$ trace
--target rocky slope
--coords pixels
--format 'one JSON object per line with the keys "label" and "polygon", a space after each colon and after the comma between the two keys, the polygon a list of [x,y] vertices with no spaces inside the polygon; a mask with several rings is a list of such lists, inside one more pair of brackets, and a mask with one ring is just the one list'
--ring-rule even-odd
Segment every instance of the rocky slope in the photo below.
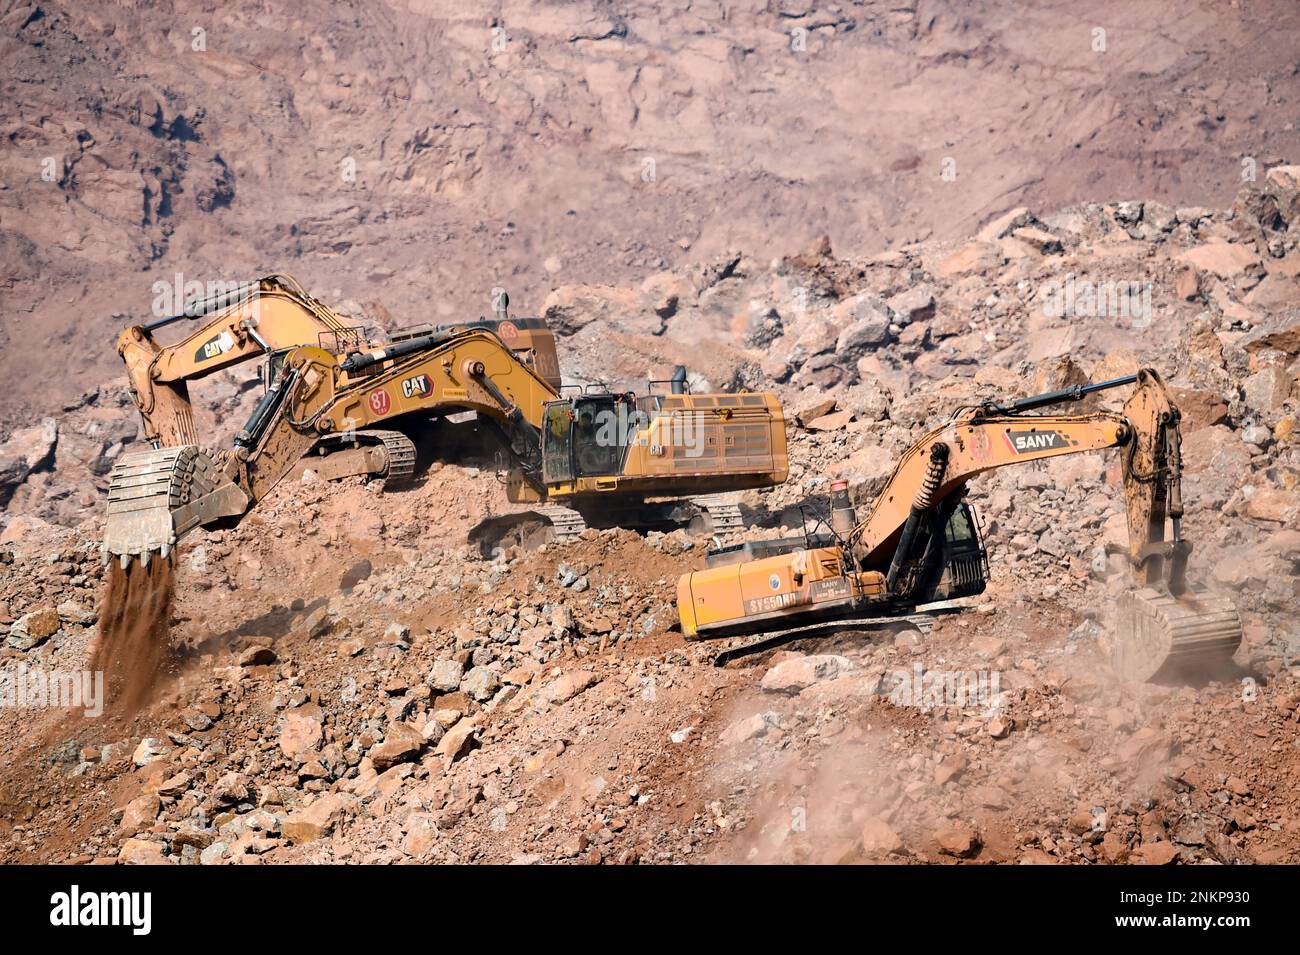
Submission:
{"label": "rocky slope", "polygon": [[[125,323],[172,309],[188,282],[235,281],[282,268],[368,324],[472,316],[487,310],[489,289],[505,285],[527,312],[558,287],[576,284],[635,286],[663,269],[681,273],[741,248],[762,263],[828,234],[836,251],[855,258],[918,240],[964,238],[1013,205],[1052,209],[1095,198],[1149,198],[1168,204],[1227,205],[1241,180],[1297,152],[1295,58],[1300,12],[1289,0],[1158,2],[1055,0],[1013,10],[989,1],[888,0],[632,3],[498,3],[488,15],[451,2],[158,2],[5,0],[0,6],[0,45],[7,68],[0,104],[0,247],[6,268],[0,295],[0,437],[37,421],[118,372],[110,341]],[[681,321],[666,337],[688,348],[695,342]],[[596,374],[595,366],[572,365],[570,374]]]}
{"label": "rocky slope", "polygon": [[[1278,165],[1223,210],[1128,202],[1006,212],[965,240],[904,245],[879,255],[837,255],[828,240],[775,260],[728,254],[705,267],[658,274],[638,286],[560,287],[545,304],[571,376],[636,380],[681,359],[712,386],[776,388],[791,411],[792,480],[745,500],[764,534],[797,525],[796,504],[821,499],[832,476],[847,475],[861,500],[877,488],[900,449],[959,405],[1159,367],[1184,410],[1188,535],[1198,576],[1241,606],[1247,637],[1232,669],[1199,686],[1123,686],[1109,673],[1107,609],[1122,579],[1103,547],[1125,533],[1114,461],[1100,454],[1005,470],[975,481],[970,498],[985,520],[995,583],[963,614],[936,619],[931,630],[847,631],[716,669],[713,646],[685,644],[674,628],[673,580],[702,559],[702,543],[684,536],[591,531],[575,545],[481,552],[463,543],[470,526],[505,504],[483,461],[449,453],[413,490],[394,492],[354,482],[284,486],[236,531],[191,536],[180,550],[173,636],[183,661],[152,707],[130,719],[0,708],[0,751],[13,770],[0,788],[4,860],[210,863],[492,861],[1294,862],[1300,859],[1296,574],[1300,556],[1296,373],[1300,347],[1300,169]],[[78,670],[95,629],[101,571],[94,555],[103,468],[132,436],[130,408],[107,386],[76,401],[60,419],[16,432],[0,451],[5,485],[0,618],[8,668]],[[926,676],[972,675],[975,698],[933,704],[905,689]],[[205,404],[214,430],[248,398],[231,385]]]}

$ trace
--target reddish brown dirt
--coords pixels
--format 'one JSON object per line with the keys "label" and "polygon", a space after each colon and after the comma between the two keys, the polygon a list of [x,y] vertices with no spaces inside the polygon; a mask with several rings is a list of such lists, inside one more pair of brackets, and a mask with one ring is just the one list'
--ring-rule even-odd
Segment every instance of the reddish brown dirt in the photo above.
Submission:
{"label": "reddish brown dirt", "polygon": [[[464,706],[481,727],[481,745],[447,768],[435,755],[391,769],[329,836],[312,842],[248,837],[224,861],[952,862],[1037,861],[1122,862],[1149,843],[1174,844],[1187,860],[1291,860],[1300,844],[1290,783],[1300,771],[1292,736],[1295,680],[1286,673],[1262,682],[1258,701],[1242,705],[1237,686],[1126,688],[1107,678],[1104,658],[1067,638],[1080,617],[1049,602],[1022,602],[1021,584],[999,579],[988,596],[990,611],[943,619],[918,647],[896,646],[886,634],[851,632],[718,669],[708,665],[713,645],[689,645],[663,621],[640,629],[696,555],[664,553],[628,531],[603,534],[568,547],[513,554],[499,577],[484,562],[445,554],[442,535],[406,533],[443,515],[463,528],[480,514],[461,488],[474,484],[462,468],[447,467],[439,480],[393,495],[349,484],[287,487],[246,528],[187,540],[177,555],[177,601],[170,639],[191,648],[178,674],[130,720],[0,719],[0,746],[10,766],[1,801],[7,861],[66,861],[115,858],[130,838],[170,846],[168,858],[197,860],[179,836],[201,812],[230,842],[243,819],[264,811],[285,820],[316,798],[348,791],[364,778],[345,775],[316,789],[310,762],[281,756],[282,720],[297,693],[323,711],[323,747],[311,759],[333,766],[331,750],[389,724],[394,708],[424,707],[416,693],[433,664],[466,643],[507,648],[470,627],[486,611],[492,621],[536,595],[569,608],[584,636],[564,639],[514,699],[486,708],[461,693],[443,694],[432,707]],[[992,736],[981,713],[897,707],[881,696],[837,696],[842,683],[793,695],[761,691],[758,680],[791,652],[843,655],[854,663],[854,679],[913,666],[998,669],[1010,694],[1003,713],[1013,727],[1005,737]],[[178,773],[190,776],[187,793],[161,796],[159,817],[131,838],[119,817],[154,792],[176,792]],[[554,705],[534,693],[574,671],[591,671],[596,682],[570,700]],[[864,824],[884,819],[903,845],[896,853],[868,851],[861,842]],[[769,733],[737,744],[721,741],[728,727],[756,713],[772,714]],[[936,835],[956,826],[970,828],[979,843],[965,859],[943,853]],[[1114,834],[1105,845],[1078,834],[1074,816],[1106,810]],[[213,793],[246,784],[263,809],[233,814]],[[129,755],[144,737],[155,738],[168,754],[142,768]],[[554,583],[560,565],[579,568],[590,584],[581,594]],[[330,630],[313,637],[305,626],[313,610],[327,605],[337,614]],[[239,667],[239,656],[255,645],[273,648],[274,663]],[[411,625],[410,648],[402,651],[384,635],[392,622]],[[117,755],[79,767],[76,751],[107,745]],[[609,626],[634,629],[633,639],[603,642],[597,633]],[[201,706],[218,715],[211,726],[193,720]],[[963,767],[950,778],[935,775],[950,760]],[[364,526],[375,536],[351,542]]]}
{"label": "reddish brown dirt", "polygon": [[174,585],[174,560],[154,557],[146,566],[133,559],[124,570],[117,561],[112,562],[101,612],[103,619],[98,639],[91,648],[89,669],[105,673],[106,709],[113,716],[129,717],[147,703],[155,689],[174,664],[169,635]]}

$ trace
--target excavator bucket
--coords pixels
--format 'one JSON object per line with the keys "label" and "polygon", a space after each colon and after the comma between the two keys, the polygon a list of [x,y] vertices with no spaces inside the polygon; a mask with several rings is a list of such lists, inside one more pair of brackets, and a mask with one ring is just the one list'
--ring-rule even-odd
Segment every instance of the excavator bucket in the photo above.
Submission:
{"label": "excavator bucket", "polygon": [[239,513],[247,506],[248,498],[223,472],[209,453],[193,445],[125,453],[116,463],[111,474],[106,523],[102,551],[105,558],[117,558],[125,568],[133,557],[147,564],[153,555],[167,557],[179,538],[201,522],[228,513]]}
{"label": "excavator bucket", "polygon": [[1143,588],[1125,593],[1117,603],[1116,633],[1113,654],[1114,669],[1122,679],[1135,682],[1175,680],[1191,677],[1210,678],[1230,671],[1232,658],[1242,639],[1241,622],[1236,608],[1228,598],[1189,590],[1177,598],[1154,588]]}

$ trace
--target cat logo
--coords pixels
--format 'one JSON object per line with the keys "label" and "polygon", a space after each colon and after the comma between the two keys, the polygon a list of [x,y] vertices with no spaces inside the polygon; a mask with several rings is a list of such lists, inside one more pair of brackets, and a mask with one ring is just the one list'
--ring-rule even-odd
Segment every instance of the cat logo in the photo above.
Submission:
{"label": "cat logo", "polygon": [[1005,433],[1006,439],[1012,452],[1018,455],[1047,450],[1061,449],[1070,446],[1074,443],[1062,433],[1054,430],[1041,430],[1034,429],[1017,431],[1009,429]]}
{"label": "cat logo", "polygon": [[234,337],[229,331],[224,331],[198,346],[194,356],[194,362],[200,362],[207,361],[220,356],[230,351],[236,344]]}
{"label": "cat logo", "polygon": [[429,396],[433,391],[431,383],[427,375],[422,374],[407,379],[402,382],[402,390],[405,398],[424,398]]}

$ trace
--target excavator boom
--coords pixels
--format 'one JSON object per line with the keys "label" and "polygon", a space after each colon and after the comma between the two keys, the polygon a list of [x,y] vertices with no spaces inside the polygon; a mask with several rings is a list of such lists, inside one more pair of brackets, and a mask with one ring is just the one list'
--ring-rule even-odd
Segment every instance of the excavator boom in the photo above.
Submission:
{"label": "excavator boom", "polygon": [[[382,347],[368,340],[365,331],[349,324],[342,316],[308,294],[296,280],[283,273],[215,291],[206,298],[189,303],[182,312],[123,330],[116,346],[126,366],[129,383],[144,424],[145,439],[159,448],[201,443],[194,427],[188,384],[251,360],[274,358],[295,347],[313,345],[341,354]],[[532,366],[554,389],[559,387],[560,377],[553,336],[539,318],[509,319],[502,307],[496,318],[458,325],[425,325],[400,330],[389,337],[396,343],[473,329],[493,331],[525,364]],[[202,322],[176,342],[163,346],[156,341],[155,333],[174,324]]]}

